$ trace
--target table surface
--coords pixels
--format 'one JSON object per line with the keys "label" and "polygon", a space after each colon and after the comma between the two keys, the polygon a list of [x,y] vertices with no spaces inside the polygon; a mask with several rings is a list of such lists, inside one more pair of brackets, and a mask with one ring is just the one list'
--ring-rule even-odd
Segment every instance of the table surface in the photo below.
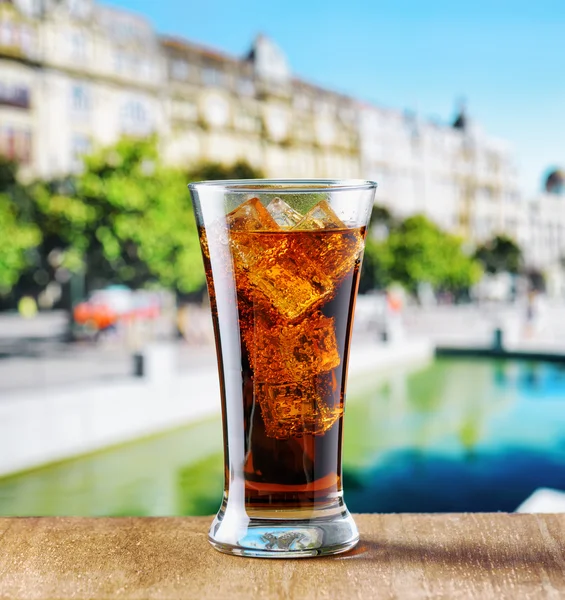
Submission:
{"label": "table surface", "polygon": [[67,599],[105,598],[148,599],[183,598],[194,599],[262,599],[437,598],[521,599],[536,598],[565,598],[565,515],[497,514],[398,515],[355,515],[361,534],[361,541],[357,548],[339,557],[279,560],[232,557],[213,550],[206,541],[210,518],[0,518],[0,598]]}

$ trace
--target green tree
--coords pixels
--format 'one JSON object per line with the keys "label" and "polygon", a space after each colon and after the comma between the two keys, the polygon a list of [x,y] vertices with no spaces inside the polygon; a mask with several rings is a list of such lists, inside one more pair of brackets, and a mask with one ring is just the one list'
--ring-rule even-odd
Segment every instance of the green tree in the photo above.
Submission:
{"label": "green tree", "polygon": [[261,178],[264,176],[261,171],[251,166],[245,161],[240,160],[231,165],[226,165],[216,162],[202,162],[187,171],[190,181],[218,180],[241,179],[252,179]]}
{"label": "green tree", "polygon": [[475,253],[475,258],[482,263],[486,272],[493,274],[495,273],[506,272],[515,274],[519,272],[522,264],[522,252],[519,246],[510,237],[503,235],[497,235],[493,239],[478,247]]}
{"label": "green tree", "polygon": [[195,221],[187,188],[187,178],[181,171],[164,166],[158,161],[155,141],[123,139],[114,147],[101,150],[86,158],[84,172],[72,179],[36,185],[34,193],[47,241],[62,248],[68,268],[73,271],[84,269],[90,288],[110,283],[125,283],[135,288],[155,283],[187,293],[202,286],[204,279]]}
{"label": "green tree", "polygon": [[366,241],[364,256],[359,285],[359,292],[364,293],[374,289],[385,289],[392,281],[390,271],[393,258],[391,255],[389,246],[386,241],[378,240],[368,237]]}
{"label": "green tree", "polygon": [[391,260],[392,260],[386,240],[392,228],[396,227],[396,221],[391,213],[386,207],[375,205],[372,210],[369,224],[362,269],[360,277],[359,290],[362,293],[375,289],[383,289],[391,282],[390,273]]}
{"label": "green tree", "polygon": [[31,262],[30,253],[41,241],[41,232],[31,221],[32,202],[26,186],[20,184],[17,180],[17,168],[13,162],[0,159],[0,294],[7,294],[17,282],[21,275]]}
{"label": "green tree", "polygon": [[419,282],[429,283],[436,289],[462,290],[476,283],[481,278],[481,269],[478,263],[462,251],[462,241],[456,236],[443,232],[439,227],[422,215],[417,215],[408,218],[392,231],[388,239],[389,250],[393,258],[390,272],[392,280],[400,283],[410,291],[415,292]]}
{"label": "green tree", "polygon": [[390,230],[387,238],[383,240],[376,240],[369,237],[367,241],[363,271],[360,284],[361,291],[376,288],[383,288],[393,282],[399,283],[412,293],[416,293],[419,283],[427,282],[437,290],[464,291],[480,279],[482,271],[479,263],[462,251],[462,241],[456,236],[446,233],[424,216],[416,215],[397,223],[388,216]]}
{"label": "green tree", "polygon": [[124,283],[133,288],[158,284],[186,295],[201,290],[204,284],[204,273],[196,224],[187,185],[193,179],[230,178],[257,175],[245,162],[228,167],[214,164],[200,164],[189,173],[162,164],[158,159],[157,146],[155,139],[144,140],[122,139],[117,145],[100,150],[85,158],[85,170],[76,177],[37,185],[33,192],[45,235],[46,245],[42,253],[47,254],[54,248],[62,248],[66,268],[76,272],[84,269],[88,288],[97,288],[110,283]]}
{"label": "green tree", "polygon": [[375,205],[372,210],[370,220],[369,227],[370,229],[382,226],[388,229],[392,229],[396,225],[396,221],[389,209],[383,206]]}

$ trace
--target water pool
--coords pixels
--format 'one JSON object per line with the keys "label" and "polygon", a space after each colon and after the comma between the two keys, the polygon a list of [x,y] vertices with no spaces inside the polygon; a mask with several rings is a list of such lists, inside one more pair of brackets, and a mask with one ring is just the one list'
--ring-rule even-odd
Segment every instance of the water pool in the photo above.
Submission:
{"label": "water pool", "polygon": [[[565,366],[546,363],[479,359],[441,358],[418,370],[402,369],[354,382],[347,408],[344,450],[344,482],[347,505],[354,512],[513,511],[536,487],[547,486],[565,490]],[[219,419],[215,419],[55,465],[0,479],[0,515],[209,515],[217,511],[222,491],[221,433]]]}

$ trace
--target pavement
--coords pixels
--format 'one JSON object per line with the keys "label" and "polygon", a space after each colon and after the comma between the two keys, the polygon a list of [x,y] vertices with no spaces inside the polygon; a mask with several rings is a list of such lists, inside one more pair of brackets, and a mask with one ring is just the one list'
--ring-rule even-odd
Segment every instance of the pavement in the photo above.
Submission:
{"label": "pavement", "polygon": [[30,318],[23,318],[17,313],[6,312],[0,314],[0,350],[10,347],[27,340],[36,341],[52,340],[64,336],[68,322],[68,313],[65,311],[49,311],[51,312],[39,313],[36,317]]}
{"label": "pavement", "polygon": [[[110,338],[97,342],[89,341],[67,342],[68,315],[64,310],[38,314],[35,318],[25,319],[16,314],[6,313],[0,314],[0,401],[3,394],[14,391],[47,388],[91,383],[134,376],[135,370],[134,350],[119,340]],[[191,345],[180,339],[174,342],[176,363],[174,367],[180,374],[215,366],[216,362],[215,350],[212,344]]]}
{"label": "pavement", "polygon": [[502,329],[504,338],[504,344],[509,350],[565,353],[565,302],[547,302],[540,305],[532,320],[528,320],[525,304],[520,303],[509,305],[493,304],[455,306],[411,307],[405,310],[403,317],[405,331],[410,336],[423,337],[431,340],[435,346],[468,347],[492,347],[495,329]]}
{"label": "pavement", "polygon": [[[67,323],[66,312],[53,312],[38,315],[35,319],[24,319],[12,314],[0,314],[0,401],[7,392],[91,383],[105,380],[131,377],[135,374],[134,352],[118,341],[110,339],[98,343],[88,342],[63,342]],[[396,350],[383,352],[382,355],[403,355],[397,349],[416,340],[427,340],[434,346],[467,347],[492,347],[495,328],[502,328],[506,347],[516,350],[565,353],[565,304],[547,304],[541,306],[534,321],[527,321],[525,307],[518,304],[513,306],[493,304],[458,306],[406,307],[402,313],[403,337],[397,342]],[[175,369],[181,374],[215,368],[216,360],[215,348],[208,335],[208,343],[190,344],[183,340],[175,341]],[[358,319],[352,346],[367,344],[374,345],[378,335],[374,327],[367,327]]]}
{"label": "pavement", "polygon": [[[67,386],[79,383],[87,384],[104,380],[132,377],[135,372],[134,354],[127,349],[110,345],[96,345],[89,343],[67,343],[43,341],[35,343],[24,355],[20,352],[0,358],[0,401],[3,393],[19,390],[37,389],[56,386]],[[213,346],[192,346],[180,341],[175,343],[176,370],[181,374],[216,366],[216,354]]]}

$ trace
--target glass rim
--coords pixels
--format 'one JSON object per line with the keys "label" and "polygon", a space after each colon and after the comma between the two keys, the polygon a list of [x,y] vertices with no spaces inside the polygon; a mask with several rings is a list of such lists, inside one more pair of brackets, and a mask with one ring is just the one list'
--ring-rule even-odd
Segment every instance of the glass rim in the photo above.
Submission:
{"label": "glass rim", "polygon": [[231,180],[213,180],[194,182],[187,185],[190,191],[209,188],[225,192],[248,193],[273,192],[281,194],[339,192],[374,190],[379,186],[375,181],[359,179],[233,179]]}

